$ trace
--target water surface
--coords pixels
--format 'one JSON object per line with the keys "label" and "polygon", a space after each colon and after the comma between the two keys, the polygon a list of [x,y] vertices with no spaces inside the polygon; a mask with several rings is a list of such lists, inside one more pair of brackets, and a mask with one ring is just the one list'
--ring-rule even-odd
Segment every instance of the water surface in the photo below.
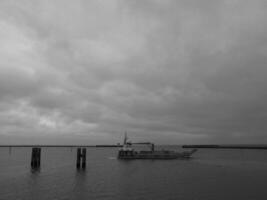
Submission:
{"label": "water surface", "polygon": [[87,166],[86,170],[76,170],[76,148],[56,148],[52,147],[42,148],[41,170],[37,171],[30,170],[31,148],[18,147],[9,152],[9,148],[2,147],[0,150],[0,200],[18,200],[34,200],[38,199],[45,200],[56,199],[60,200],[77,199],[97,199],[118,200],[151,199],[160,200],[165,199],[169,200],[176,199],[195,200],[199,199],[212,200],[217,199],[221,200],[230,199],[254,200],[267,198],[267,191],[265,187],[265,183],[267,179],[267,151],[263,150],[250,150],[202,149],[195,153],[193,159],[189,160],[140,160],[124,161],[116,159],[117,148],[87,148]]}

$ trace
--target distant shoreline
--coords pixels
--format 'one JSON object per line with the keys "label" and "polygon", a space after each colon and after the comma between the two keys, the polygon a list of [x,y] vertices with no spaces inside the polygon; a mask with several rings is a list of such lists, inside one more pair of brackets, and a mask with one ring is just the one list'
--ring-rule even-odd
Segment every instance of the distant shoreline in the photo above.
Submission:
{"label": "distant shoreline", "polygon": [[216,149],[256,149],[267,150],[267,145],[182,145],[182,148],[199,148]]}
{"label": "distant shoreline", "polygon": [[94,147],[100,148],[107,147],[122,147],[122,145],[0,145],[0,147],[89,147],[87,148]]}
{"label": "distant shoreline", "polygon": [[[207,149],[252,149],[267,150],[267,144],[265,145],[216,145],[211,144],[207,145],[181,145],[182,148],[190,148]],[[119,145],[0,145],[0,149],[2,147],[64,147],[75,148],[79,147],[94,148],[119,148],[123,146],[121,145],[117,144]],[[160,146],[159,144],[158,146]]]}

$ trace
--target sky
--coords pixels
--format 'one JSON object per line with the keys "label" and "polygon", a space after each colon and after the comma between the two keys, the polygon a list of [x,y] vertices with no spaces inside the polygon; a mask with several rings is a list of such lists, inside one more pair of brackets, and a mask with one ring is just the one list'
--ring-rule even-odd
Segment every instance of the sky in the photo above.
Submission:
{"label": "sky", "polygon": [[110,0],[0,0],[0,144],[115,144],[122,141],[125,130],[132,141],[149,141],[161,144],[228,144],[267,143],[267,1],[260,0]]}

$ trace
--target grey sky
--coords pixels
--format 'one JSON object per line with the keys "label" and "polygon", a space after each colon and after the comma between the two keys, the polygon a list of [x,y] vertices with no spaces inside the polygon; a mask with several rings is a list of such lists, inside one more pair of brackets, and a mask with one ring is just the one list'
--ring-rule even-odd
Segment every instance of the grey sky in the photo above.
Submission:
{"label": "grey sky", "polygon": [[151,0],[134,1],[130,0],[105,1],[71,0],[1,0],[0,8],[0,144],[7,144],[71,144],[87,144],[116,143],[122,140],[123,133],[126,129],[133,140],[149,140],[159,143],[181,144],[186,143],[267,143],[267,137],[267,56],[267,2],[258,0]]}

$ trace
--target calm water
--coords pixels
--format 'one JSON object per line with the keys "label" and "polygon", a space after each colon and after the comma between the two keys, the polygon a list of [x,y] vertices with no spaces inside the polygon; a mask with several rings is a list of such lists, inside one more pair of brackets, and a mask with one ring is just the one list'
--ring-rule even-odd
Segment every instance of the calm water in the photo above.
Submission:
{"label": "calm water", "polygon": [[8,148],[0,148],[0,200],[10,200],[18,199],[25,200],[78,199],[89,199],[126,200],[141,199],[152,200],[156,199],[181,200],[193,200],[202,199],[209,200],[222,199],[220,200],[231,199],[254,200],[267,198],[266,179],[267,181],[267,151],[259,150],[200,150],[195,154],[193,159],[187,161],[183,160],[159,160],[155,161],[147,160],[121,161],[116,159],[117,149],[113,148],[87,148],[87,169],[84,171],[77,171],[75,164],[76,148],[42,148],[42,158],[40,171],[32,172],[30,168],[30,164],[31,148],[12,148],[11,154]]}

